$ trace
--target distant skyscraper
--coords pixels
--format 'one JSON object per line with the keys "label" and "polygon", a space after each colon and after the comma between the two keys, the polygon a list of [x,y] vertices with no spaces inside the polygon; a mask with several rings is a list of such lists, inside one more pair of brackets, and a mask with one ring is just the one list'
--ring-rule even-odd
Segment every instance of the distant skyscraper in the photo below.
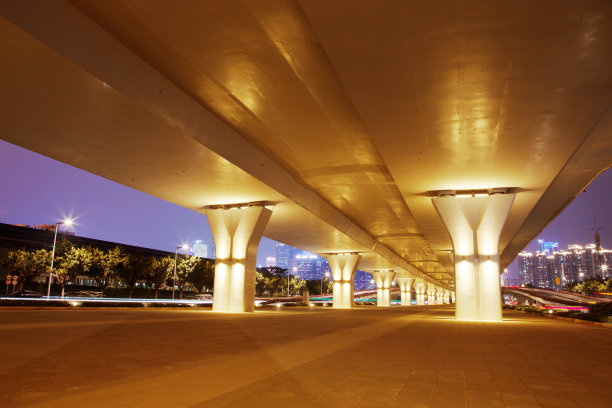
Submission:
{"label": "distant skyscraper", "polygon": [[206,244],[201,240],[197,240],[192,244],[191,248],[193,252],[194,255],[203,258],[208,258],[208,248]]}
{"label": "distant skyscraper", "polygon": [[280,268],[289,269],[290,267],[291,252],[294,247],[281,243],[277,243],[276,248],[276,266]]}
{"label": "distant skyscraper", "polygon": [[306,251],[302,251],[294,256],[294,265],[291,270],[291,274],[297,274],[301,279],[312,280],[318,280],[323,276],[325,267],[327,263],[325,259]]}
{"label": "distant skyscraper", "polygon": [[[519,283],[523,285],[532,285],[536,287],[561,289],[566,283],[597,277],[609,278],[612,268],[612,251],[601,248],[597,249],[597,244],[590,244],[585,246],[579,245],[570,245],[567,250],[559,251],[557,245],[554,252],[544,251],[539,251],[534,254],[525,252],[520,253],[518,258],[519,276]],[[547,249],[543,244],[541,249]]]}
{"label": "distant skyscraper", "polygon": [[537,241],[540,245],[540,252],[544,254],[551,255],[559,250],[557,242],[547,242],[541,239]]}
{"label": "distant skyscraper", "polygon": [[370,273],[360,270],[355,271],[354,284],[354,290],[363,290],[376,289],[376,285],[373,281],[373,277]]}
{"label": "distant skyscraper", "polygon": [[274,257],[267,257],[266,260],[266,267],[272,267],[277,266],[276,263],[276,258]]}

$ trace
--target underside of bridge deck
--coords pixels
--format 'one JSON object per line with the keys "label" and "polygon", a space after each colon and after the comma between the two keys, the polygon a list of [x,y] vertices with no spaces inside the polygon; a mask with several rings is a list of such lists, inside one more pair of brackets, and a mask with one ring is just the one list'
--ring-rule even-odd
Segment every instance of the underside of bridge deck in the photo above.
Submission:
{"label": "underside of bridge deck", "polygon": [[504,193],[516,195],[499,236],[499,266],[506,266],[531,239],[612,161],[612,2],[605,0],[583,1],[368,1],[282,0],[271,2],[229,0],[220,2],[127,0],[13,1],[0,3],[0,136],[5,140],[196,211],[216,205],[265,201],[273,211],[263,235],[320,254],[347,252],[360,254],[360,269],[388,269],[446,290],[455,288],[454,242],[433,204],[432,197]]}

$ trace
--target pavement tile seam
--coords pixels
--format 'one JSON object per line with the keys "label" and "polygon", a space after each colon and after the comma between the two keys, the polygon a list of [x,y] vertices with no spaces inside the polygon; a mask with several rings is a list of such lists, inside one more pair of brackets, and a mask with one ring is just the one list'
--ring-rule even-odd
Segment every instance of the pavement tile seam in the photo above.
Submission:
{"label": "pavement tile seam", "polygon": [[[340,349],[348,347],[356,343],[367,341],[369,338],[379,336],[387,331],[410,322],[402,318],[396,318],[390,320],[368,325],[373,329],[363,330],[363,326],[353,330],[354,334],[350,334],[345,331],[328,335],[321,336],[317,341],[319,349],[328,352],[325,348],[325,342],[332,342],[332,348]],[[300,365],[296,361],[292,361],[292,356],[295,351],[304,347],[299,343],[304,343],[297,340],[296,344],[284,345],[279,346],[274,350],[266,350],[266,355],[275,354],[273,361],[281,367]],[[152,392],[146,381],[132,381],[131,386],[141,390],[140,395],[147,395],[147,391]],[[171,379],[177,376],[191,376],[187,373],[192,372],[194,375],[202,370],[201,367],[181,372],[160,377],[155,380],[159,381],[164,377]],[[61,406],[70,405],[71,397],[54,400],[52,406]],[[255,373],[238,373],[249,378],[256,378],[266,373],[256,369]],[[81,394],[77,398],[85,397],[90,393],[93,401],[99,398],[97,390],[89,393]],[[118,390],[122,388],[124,384],[118,384],[114,386],[105,387],[105,393],[111,390]],[[224,367],[228,362],[222,362],[217,365],[213,371],[223,372]],[[261,366],[265,366],[266,361],[254,355],[254,361],[258,361]],[[121,405],[123,396],[120,396],[117,402]],[[50,406],[46,402],[43,406]],[[312,339],[307,342],[314,343]],[[320,353],[319,358],[325,354]],[[246,379],[242,381],[251,382]],[[330,340],[335,337],[335,340]]]}
{"label": "pavement tile seam", "polygon": [[[363,406],[362,401],[370,401],[377,406],[410,407],[425,406],[430,407],[483,406],[534,407],[576,406],[592,408],[605,407],[606,398],[612,398],[607,366],[600,356],[612,353],[612,345],[601,330],[557,321],[542,325],[538,320],[528,317],[523,321],[501,325],[463,322],[428,317],[447,314],[449,311],[432,309],[431,312],[410,314],[405,320],[399,319],[384,332],[377,330],[328,353],[293,361],[297,349],[305,352],[326,346],[326,342],[310,324],[310,319],[299,320],[301,312],[235,319],[223,326],[244,333],[239,341],[250,340],[255,353],[241,352],[215,360],[216,367],[225,372],[236,366],[235,374],[244,385],[241,398],[234,398],[231,392],[211,406],[252,407],[278,406],[266,399],[277,394],[284,406],[326,406],[318,393],[329,396],[340,389],[339,398],[333,400],[338,407]],[[186,364],[164,364],[150,371],[142,361],[133,360],[129,352],[122,351],[126,361],[123,370],[132,375],[124,384],[139,385],[158,393],[155,385],[172,380],[190,396],[202,402],[202,407],[213,400],[203,399],[197,378],[213,365],[212,360],[196,361]],[[271,324],[272,320],[284,324],[297,319],[311,337],[289,344],[286,337],[273,335],[269,341],[254,341],[252,331],[260,324]],[[389,320],[398,315],[398,311],[360,311],[356,313],[324,311],[316,321],[328,324],[357,318],[359,323],[351,327],[357,331],[379,316]],[[138,338],[141,329],[150,326],[121,323],[114,331]],[[85,389],[68,387],[65,392],[74,392],[75,401],[96,399]],[[120,388],[122,381],[114,383],[98,384],[100,395],[111,395]],[[65,328],[98,334],[107,330],[102,325]],[[16,334],[33,332],[27,329],[6,331],[6,341],[0,341],[0,346],[7,347]],[[47,396],[52,403],[61,406],[60,394],[38,394],[30,403]],[[165,327],[196,327],[193,321],[159,323]],[[355,388],[374,384],[383,395],[367,394]],[[65,371],[56,379],[59,386],[69,383],[74,373]],[[130,395],[123,395],[113,401],[113,406],[130,406]],[[259,372],[245,372],[248,361],[257,361],[263,366]],[[96,338],[92,336],[74,337],[73,348]],[[137,373],[152,373],[151,383],[142,385]],[[568,348],[580,343],[582,349],[559,354],[556,347]],[[39,329],[54,336],[61,336],[62,329]],[[226,387],[220,378],[212,378],[218,388]],[[268,389],[270,382],[282,391],[275,394]],[[45,367],[39,367],[36,375],[45,378]],[[360,365],[365,365],[371,372],[363,375]],[[34,385],[27,390],[34,396],[38,390]],[[161,399],[152,401],[151,406],[162,406]],[[189,406],[189,402],[167,406]],[[163,375],[164,369],[175,373]],[[146,347],[154,347],[157,343],[151,342]],[[583,367],[589,367],[589,372],[584,372]],[[217,321],[226,321],[217,315]],[[107,403],[109,398],[100,398]]]}

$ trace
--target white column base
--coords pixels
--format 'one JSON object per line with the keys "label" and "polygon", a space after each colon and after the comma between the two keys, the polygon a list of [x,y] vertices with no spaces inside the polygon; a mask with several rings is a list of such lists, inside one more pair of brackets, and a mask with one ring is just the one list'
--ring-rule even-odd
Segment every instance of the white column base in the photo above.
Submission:
{"label": "white column base", "polygon": [[261,206],[252,206],[242,209],[207,209],[206,213],[215,242],[216,251],[215,272],[213,298],[213,312],[229,312],[233,313],[254,311],[254,305],[257,249],[264,230],[273,211]]}
{"label": "white column base", "polygon": [[351,253],[340,253],[336,254],[329,254],[325,256],[329,264],[333,279],[333,307],[341,309],[349,309],[353,307],[354,301],[354,275],[360,259],[360,255]]}
{"label": "white column base", "polygon": [[463,320],[475,320],[502,321],[499,257],[499,238],[505,222],[514,200],[515,194],[496,194],[482,197],[459,197],[449,196],[434,198],[433,201],[452,239],[455,262],[456,318]]}
{"label": "white column base", "polygon": [[427,289],[427,285],[422,281],[418,281],[415,284],[416,297],[417,305],[425,305],[425,297]]}
{"label": "white column base", "polygon": [[411,291],[414,280],[414,278],[396,278],[399,285],[401,293],[401,305],[407,306],[411,305],[412,297],[412,293]]}
{"label": "white column base", "polygon": [[391,288],[393,280],[395,276],[395,272],[386,270],[384,271],[373,271],[371,272],[375,280],[377,287],[377,307],[391,307]]}

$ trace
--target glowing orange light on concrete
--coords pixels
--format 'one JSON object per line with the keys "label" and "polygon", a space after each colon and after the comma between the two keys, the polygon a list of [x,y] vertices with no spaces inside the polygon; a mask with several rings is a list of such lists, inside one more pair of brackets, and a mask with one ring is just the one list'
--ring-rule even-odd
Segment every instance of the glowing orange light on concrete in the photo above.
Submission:
{"label": "glowing orange light on concrete", "polygon": [[391,296],[390,292],[391,284],[395,276],[395,272],[390,270],[384,270],[382,271],[373,271],[371,272],[376,281],[377,289],[377,306],[382,307],[389,307],[391,304]]}
{"label": "glowing orange light on concrete", "polygon": [[206,213],[215,242],[216,252],[215,283],[213,297],[213,311],[224,312],[254,312],[254,306],[256,263],[256,258],[258,246],[267,223],[271,215],[271,211],[263,206],[250,206],[243,208],[224,208],[207,209]]}
{"label": "glowing orange light on concrete", "polygon": [[516,194],[496,194],[485,197],[476,196],[468,197],[442,196],[432,199],[435,206],[451,237],[455,256],[456,319],[501,321],[501,291],[499,277],[499,238]]}
{"label": "glowing orange light on concrete", "polygon": [[427,289],[427,285],[422,279],[418,279],[415,283],[415,289],[416,295],[417,305],[424,305],[425,303],[425,296]]}
{"label": "glowing orange light on concrete", "polygon": [[333,307],[347,309],[353,307],[354,289],[354,276],[361,255],[353,253],[339,253],[337,254],[326,254],[325,256],[329,264],[332,275],[334,281],[333,286]]}
{"label": "glowing orange light on concrete", "polygon": [[397,279],[400,288],[401,296],[401,305],[411,305],[412,298],[411,297],[411,289],[415,278],[409,278],[401,277]]}

